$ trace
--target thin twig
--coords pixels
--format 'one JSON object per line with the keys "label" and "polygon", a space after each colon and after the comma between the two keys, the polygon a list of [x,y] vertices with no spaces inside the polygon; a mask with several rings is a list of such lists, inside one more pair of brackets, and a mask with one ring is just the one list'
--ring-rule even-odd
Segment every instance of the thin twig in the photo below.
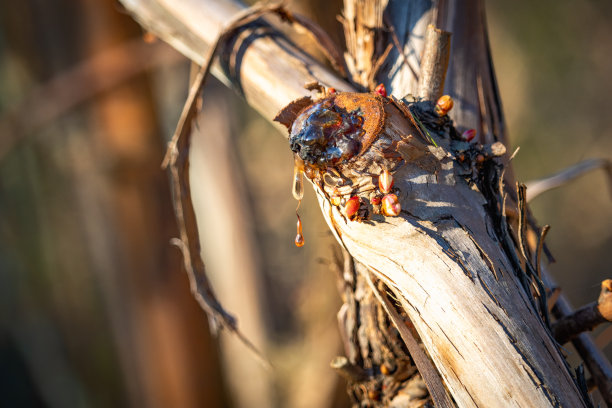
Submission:
{"label": "thin twig", "polygon": [[535,258],[537,276],[541,279],[541,254],[544,244],[545,239],[547,234],[550,229],[550,225],[544,225],[541,230],[537,245],[536,254],[536,260]]}
{"label": "thin twig", "polygon": [[527,214],[526,188],[524,184],[517,183],[518,209],[519,207],[518,233],[519,249],[524,258],[526,269],[535,285],[540,311],[545,323],[547,327],[551,327],[550,319],[548,311],[547,296],[544,285],[540,277],[540,273],[533,264],[530,256],[529,255],[529,249],[526,242]]}
{"label": "thin twig", "polygon": [[191,284],[192,291],[201,306],[213,320],[233,333],[247,348],[251,350],[266,367],[271,366],[262,355],[238,328],[235,319],[225,311],[215,295],[206,274],[204,263],[200,255],[200,244],[196,219],[191,197],[189,175],[189,153],[192,125],[197,113],[198,98],[209,74],[215,56],[222,43],[238,28],[256,19],[266,13],[283,11],[283,6],[279,4],[272,4],[264,5],[258,4],[245,10],[232,19],[219,34],[213,46],[209,49],[203,65],[198,72],[190,88],[188,97],[182,112],[162,165],[170,169],[173,192],[173,200],[181,239],[175,238],[172,242],[180,248],[183,254],[185,267]]}
{"label": "thin twig", "polygon": [[527,220],[526,217],[526,189],[525,184],[517,183],[518,209],[519,209],[518,218],[518,233],[519,249],[524,258],[526,263],[530,263],[530,258],[528,254],[529,249],[527,248],[526,237]]}
{"label": "thin twig", "polygon": [[581,162],[575,165],[560,171],[550,176],[543,178],[527,182],[527,200],[528,202],[543,193],[562,186],[579,177],[589,172],[599,169],[603,169],[606,173],[610,194],[612,194],[612,163],[609,159],[589,159]]}
{"label": "thin twig", "polygon": [[388,18],[384,17],[385,25],[389,31],[391,35],[392,41],[398,52],[402,56],[404,63],[411,71],[415,79],[419,80],[419,76],[414,68],[410,63],[406,55],[402,46],[399,41],[399,39],[393,26],[387,19]]}
{"label": "thin twig", "polygon": [[382,55],[380,55],[377,59],[368,75],[367,82],[372,90],[376,86],[375,79],[376,76],[385,62],[393,47],[392,44],[388,44],[388,45]]}
{"label": "thin twig", "polygon": [[561,289],[558,287],[552,287],[554,288],[550,288],[548,297],[547,298],[548,309],[549,313],[550,313],[555,305],[561,294]]}
{"label": "thin twig", "polygon": [[[609,361],[597,347],[593,341],[587,333],[583,333],[572,339],[572,343],[585,364],[602,396],[607,406],[612,406],[612,366]],[[573,313],[573,309],[563,294],[560,294],[556,303],[552,311],[556,318],[560,319]],[[541,271],[543,280],[548,287],[556,287],[557,285],[545,269]]]}
{"label": "thin twig", "polygon": [[602,282],[601,287],[601,291],[597,302],[593,302],[558,320],[552,327],[552,332],[554,337],[560,344],[564,344],[584,331],[588,331],[605,322],[610,322],[612,319],[612,294],[610,287],[611,280],[607,279]]}

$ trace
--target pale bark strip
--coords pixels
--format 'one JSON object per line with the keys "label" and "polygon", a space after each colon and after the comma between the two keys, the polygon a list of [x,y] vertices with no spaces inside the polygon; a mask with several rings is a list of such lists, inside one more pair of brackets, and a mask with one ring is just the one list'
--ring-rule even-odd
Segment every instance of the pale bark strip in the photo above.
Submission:
{"label": "pale bark strip", "polygon": [[419,371],[425,380],[426,384],[436,406],[440,408],[446,408],[455,407],[442,381],[440,375],[422,349],[398,313],[385,295],[378,290],[373,282],[369,271],[362,265],[357,265],[367,280],[372,290],[400,334],[413,360]]}
{"label": "pale bark strip", "polygon": [[421,64],[421,75],[418,83],[417,96],[427,100],[435,101],[442,96],[447,68],[449,60],[450,52],[451,34],[442,30],[436,28],[432,25],[428,25],[425,36],[425,47]]}
{"label": "pale bark strip", "polygon": [[[482,209],[484,198],[457,180],[455,185],[437,183],[437,177],[405,165],[397,175],[398,185],[403,192],[402,205],[408,212],[397,218],[376,220],[372,223],[349,223],[323,198],[320,203],[329,222],[333,218],[345,245],[357,259],[375,271],[396,291],[419,332],[434,362],[442,374],[452,394],[460,406],[584,406],[558,352],[514,276],[506,255],[492,239],[490,225]],[[287,102],[305,94],[299,87],[314,78],[343,90],[348,88],[309,59],[305,59],[287,43],[264,37],[243,45],[233,80],[260,111],[269,118]],[[189,43],[203,46],[205,40],[197,40],[197,34],[207,22],[216,21],[218,25],[232,16],[217,12],[221,9],[237,11],[236,7],[218,1],[207,9],[206,5],[192,0],[183,0],[164,7],[154,2],[141,3],[141,21],[149,21],[149,28],[162,37],[181,44],[183,51],[189,47],[177,39],[177,32]],[[135,9],[137,2],[125,0],[126,7]]]}
{"label": "pale bark strip", "polygon": [[602,158],[600,159],[588,159],[560,171],[552,175],[525,183],[527,187],[527,201],[529,202],[539,195],[556,188],[560,187],[589,172],[600,169],[605,170],[610,194],[612,194],[612,161]]}
{"label": "pale bark strip", "polygon": [[173,201],[179,232],[179,238],[174,238],[170,241],[182,251],[185,268],[193,295],[204,311],[206,311],[213,327],[219,325],[228,330],[250,349],[266,368],[269,364],[252,343],[238,328],[235,320],[219,303],[210,284],[201,255],[199,238],[195,212],[192,204],[189,171],[189,152],[194,122],[197,114],[197,99],[200,95],[212,68],[213,59],[217,56],[217,52],[231,36],[235,34],[235,30],[252,22],[265,13],[284,13],[283,7],[272,3],[271,5],[257,5],[239,12],[226,23],[207,52],[204,63],[195,75],[175,131],[169,143],[162,167],[170,170],[173,193]]}
{"label": "pale bark strip", "polygon": [[[288,42],[283,35],[272,29],[261,26],[250,30],[243,30],[233,45],[232,49],[222,53],[226,56],[230,56],[230,51],[235,51],[230,62],[233,66],[220,68],[217,64],[212,73],[229,86],[236,88],[242,93],[248,102],[266,118],[272,119],[281,108],[293,100],[311,94],[304,89],[304,83],[318,81],[325,85],[335,87],[338,91],[353,90],[351,86]],[[201,65],[208,50],[225,24],[245,7],[239,3],[231,0],[215,1],[184,0],[169,2],[158,0],[121,0],[123,4],[140,24],[197,63]]]}

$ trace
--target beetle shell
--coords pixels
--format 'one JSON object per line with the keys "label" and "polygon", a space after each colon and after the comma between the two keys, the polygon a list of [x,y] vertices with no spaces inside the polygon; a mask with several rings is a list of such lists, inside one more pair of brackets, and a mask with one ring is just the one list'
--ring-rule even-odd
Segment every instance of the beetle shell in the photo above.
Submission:
{"label": "beetle shell", "polygon": [[384,125],[384,106],[381,95],[373,93],[336,93],[313,104],[302,110],[291,125],[290,144],[291,149],[306,165],[320,168],[324,168],[344,162],[366,151],[371,145]]}

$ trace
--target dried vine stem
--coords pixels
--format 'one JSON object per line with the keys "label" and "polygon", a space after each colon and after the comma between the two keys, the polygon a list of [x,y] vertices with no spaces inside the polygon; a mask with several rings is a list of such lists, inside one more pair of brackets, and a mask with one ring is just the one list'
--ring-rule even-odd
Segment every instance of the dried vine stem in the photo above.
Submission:
{"label": "dried vine stem", "polygon": [[450,54],[450,41],[451,33],[436,28],[430,24],[427,28],[425,36],[425,46],[423,56],[421,63],[421,76],[420,74],[417,90],[417,95],[426,100],[436,101],[443,94],[446,73],[448,66]]}
{"label": "dried vine stem", "polygon": [[[584,362],[592,377],[591,377],[601,394],[607,406],[612,408],[612,367],[608,359],[603,355],[590,336],[586,333],[582,333],[571,340],[572,344]],[[574,309],[563,295],[560,295],[552,310],[553,315],[559,320],[574,313]],[[542,278],[545,284],[549,287],[556,287],[555,282],[546,269],[542,269]]]}
{"label": "dried vine stem", "polygon": [[220,33],[214,44],[209,50],[204,63],[196,75],[190,88],[188,97],[180,117],[177,127],[170,142],[162,167],[170,169],[173,192],[173,201],[180,234],[180,238],[174,238],[171,242],[181,249],[187,274],[189,278],[191,290],[200,305],[212,320],[236,335],[258,358],[264,365],[269,367],[269,363],[249,340],[238,328],[236,321],[222,306],[216,297],[207,277],[204,263],[200,254],[200,244],[196,218],[191,197],[189,174],[189,153],[192,125],[197,113],[197,101],[210,72],[213,60],[220,46],[227,37],[233,33],[235,29],[256,19],[263,14],[273,12],[279,13],[283,11],[282,5],[277,4],[270,5],[256,5],[244,11],[235,17]]}
{"label": "dried vine stem", "polygon": [[612,192],[612,161],[605,159],[588,159],[568,168],[562,170],[550,176],[535,180],[526,183],[527,189],[527,202],[531,201],[536,197],[546,192],[564,185],[585,174],[595,170],[603,169],[606,173],[610,195]]}
{"label": "dried vine stem", "polygon": [[612,321],[612,280],[608,279],[602,282],[600,295],[598,301],[584,306],[573,313],[558,320],[552,327],[552,331],[555,338],[560,344],[564,344],[575,337],[582,332],[591,330],[595,327],[603,323]]}

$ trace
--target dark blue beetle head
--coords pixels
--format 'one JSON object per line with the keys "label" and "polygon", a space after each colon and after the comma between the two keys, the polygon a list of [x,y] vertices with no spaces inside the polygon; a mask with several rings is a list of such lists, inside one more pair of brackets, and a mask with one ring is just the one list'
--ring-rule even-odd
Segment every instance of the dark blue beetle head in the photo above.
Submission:
{"label": "dark blue beetle head", "polygon": [[333,98],[329,98],[312,105],[300,113],[292,125],[289,140],[291,150],[301,158],[307,165],[322,168],[348,160],[359,153],[361,146],[360,138],[365,132],[363,128],[363,118],[359,111],[349,112],[333,103]]}

